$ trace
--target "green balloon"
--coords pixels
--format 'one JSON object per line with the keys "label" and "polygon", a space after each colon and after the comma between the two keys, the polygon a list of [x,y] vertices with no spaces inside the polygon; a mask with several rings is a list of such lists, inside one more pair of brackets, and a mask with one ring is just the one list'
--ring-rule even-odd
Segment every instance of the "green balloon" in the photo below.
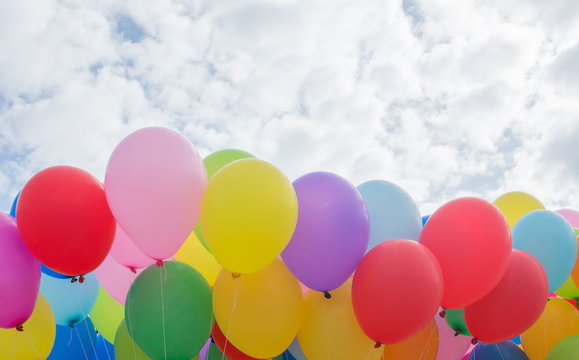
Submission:
{"label": "green balloon", "polygon": [[126,323],[123,318],[123,320],[119,326],[114,339],[114,350],[116,359],[122,359],[145,360],[152,360],[143,351],[133,340],[129,334]]}
{"label": "green balloon", "polygon": [[565,338],[561,340],[556,344],[552,347],[545,360],[570,360],[579,359],[579,335],[573,335]]}
{"label": "green balloon", "polygon": [[96,302],[89,315],[97,331],[109,342],[114,343],[116,334],[120,324],[124,318],[124,306],[119,303],[113,298],[101,287],[100,287]]}
{"label": "green balloon", "polygon": [[450,328],[455,331],[456,335],[460,335],[471,336],[466,326],[463,309],[446,309],[445,312],[446,312],[445,319]]}
{"label": "green balloon", "polygon": [[211,342],[208,349],[206,357],[204,360],[220,360],[224,359],[225,360],[229,360],[228,357],[224,357],[223,353],[221,352],[215,343]]}
{"label": "green balloon", "polygon": [[162,267],[151,265],[136,278],[129,291],[125,306],[125,316],[131,336],[149,357],[156,359],[190,359],[196,356],[201,350],[210,334],[213,322],[212,315],[212,296],[210,286],[199,272],[187,264],[176,261],[166,261]]}
{"label": "green balloon", "polygon": [[[214,176],[216,172],[226,165],[237,160],[256,157],[251,154],[242,150],[232,149],[225,149],[213,153],[204,158],[204,160],[208,181]],[[207,251],[211,252],[204,239],[199,221],[194,228],[194,232],[197,238]]]}

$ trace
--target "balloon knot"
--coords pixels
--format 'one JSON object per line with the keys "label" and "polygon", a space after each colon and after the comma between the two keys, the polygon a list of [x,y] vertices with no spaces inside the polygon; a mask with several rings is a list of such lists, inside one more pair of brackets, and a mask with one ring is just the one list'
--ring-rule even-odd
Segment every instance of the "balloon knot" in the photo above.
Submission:
{"label": "balloon knot", "polygon": [[163,260],[157,260],[156,262],[156,266],[158,267],[162,267],[164,265]]}
{"label": "balloon knot", "polygon": [[72,277],[71,279],[71,283],[76,283],[78,281],[76,277]]}
{"label": "balloon knot", "polygon": [[24,325],[20,324],[16,326],[16,330],[20,332],[23,332],[23,326]]}
{"label": "balloon knot", "polygon": [[473,345],[476,345],[478,343],[478,339],[477,339],[473,337],[471,341],[472,346]]}
{"label": "balloon knot", "polygon": [[70,322],[69,324],[68,322],[68,326],[71,328],[75,328],[75,323],[74,322]]}
{"label": "balloon knot", "polygon": [[129,269],[132,273],[136,274],[137,273],[135,267],[129,267]]}
{"label": "balloon knot", "polygon": [[462,331],[459,329],[455,331],[454,335],[455,337],[460,335]]}
{"label": "balloon knot", "polygon": [[446,314],[446,310],[444,308],[440,313],[439,311],[439,315],[441,318],[445,318]]}
{"label": "balloon knot", "polygon": [[331,299],[332,296],[331,295],[328,291],[324,291],[324,297],[327,299]]}
{"label": "balloon knot", "polygon": [[82,284],[83,282],[84,284],[85,279],[86,278],[82,275],[80,275],[79,278],[78,282]]}
{"label": "balloon knot", "polygon": [[232,278],[235,279],[239,278],[241,275],[240,273],[232,273]]}
{"label": "balloon knot", "polygon": [[378,348],[382,346],[382,343],[378,341],[377,340],[374,346],[374,348]]}

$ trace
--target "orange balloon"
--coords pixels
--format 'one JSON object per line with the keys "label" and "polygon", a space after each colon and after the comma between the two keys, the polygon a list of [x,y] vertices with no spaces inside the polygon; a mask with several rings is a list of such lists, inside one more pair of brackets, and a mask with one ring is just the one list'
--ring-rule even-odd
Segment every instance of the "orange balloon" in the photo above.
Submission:
{"label": "orange balloon", "polygon": [[409,359],[434,360],[437,355],[439,343],[439,334],[436,322],[433,318],[428,325],[417,333],[402,341],[394,344],[385,345],[384,352],[382,360],[405,360]]}

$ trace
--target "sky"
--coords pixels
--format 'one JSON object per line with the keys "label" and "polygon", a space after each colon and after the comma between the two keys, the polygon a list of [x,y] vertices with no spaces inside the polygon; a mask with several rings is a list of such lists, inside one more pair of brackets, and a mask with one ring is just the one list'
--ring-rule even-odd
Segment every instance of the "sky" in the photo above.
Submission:
{"label": "sky", "polygon": [[476,196],[491,201],[511,190],[532,193],[550,209],[579,207],[579,2],[573,0],[357,0],[273,0],[265,1],[231,0],[146,1],[4,0],[0,2],[0,210],[7,212],[16,194],[33,174],[51,165],[75,165],[103,180],[108,159],[117,144],[132,131],[149,126],[166,126],[186,136],[203,156],[225,148],[240,148],[276,165],[292,180],[313,171],[332,171],[356,185],[374,179],[388,180],[404,188],[418,205],[423,216],[458,196]]}

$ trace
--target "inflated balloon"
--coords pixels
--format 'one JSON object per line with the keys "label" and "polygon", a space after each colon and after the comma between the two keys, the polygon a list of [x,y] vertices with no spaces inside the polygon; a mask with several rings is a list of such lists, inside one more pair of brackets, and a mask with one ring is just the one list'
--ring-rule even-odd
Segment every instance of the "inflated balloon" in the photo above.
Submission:
{"label": "inflated balloon", "polygon": [[[475,303],[468,306],[464,310],[466,324],[472,336],[485,343],[496,343],[505,341],[518,335],[533,325],[543,312],[547,303],[548,291],[548,283],[546,275],[540,263],[531,255],[521,250],[513,249],[507,271],[497,286],[487,295]],[[524,293],[524,299],[519,298]]]}
{"label": "inflated balloon", "polygon": [[579,335],[579,313],[574,306],[563,299],[557,298],[550,298],[541,317],[526,331],[521,336],[522,344],[526,354],[532,360],[541,360],[545,359],[551,348],[561,340],[572,335]]}
{"label": "inflated balloon", "polygon": [[405,360],[412,359],[435,360],[439,346],[439,335],[436,323],[433,318],[427,325],[417,333],[397,343],[385,346],[383,359],[394,360]]}
{"label": "inflated balloon", "polygon": [[468,330],[464,317],[464,309],[446,309],[444,312],[444,317],[448,326],[454,331],[455,335],[472,336]]}
{"label": "inflated balloon", "polygon": [[197,238],[194,232],[192,232],[186,241],[174,256],[175,260],[183,262],[191,266],[200,272],[210,285],[213,286],[220,271],[221,271],[222,267],[217,261],[214,256],[205,249]]}
{"label": "inflated balloon", "polygon": [[503,360],[527,360],[529,359],[523,350],[513,343],[508,341],[492,344],[488,344],[480,343],[473,349],[468,358],[468,360],[495,360],[499,359]]}
{"label": "inflated balloon", "polygon": [[78,168],[67,166],[55,166],[41,171],[32,177],[25,185],[19,197],[17,219],[18,228],[24,242],[33,255],[46,266],[64,275],[82,275],[92,271],[104,260],[111,248],[115,232],[116,223],[109,209],[102,184],[90,174]]}
{"label": "inflated balloon", "polygon": [[140,269],[146,267],[156,262],[153,259],[145,255],[121,228],[117,223],[115,238],[109,255],[114,258],[114,260],[124,267],[131,269]]}
{"label": "inflated balloon", "polygon": [[15,218],[16,218],[16,212],[17,204],[20,193],[19,192],[13,201],[10,212],[10,215]]}
{"label": "inflated balloon", "polygon": [[127,296],[125,308],[125,317],[129,332],[134,340],[150,358],[158,359],[190,359],[199,353],[209,336],[211,330],[212,322],[211,288],[199,272],[188,265],[177,261],[166,261],[162,267],[152,265],[143,271],[136,279],[131,287]]}
{"label": "inflated balloon", "polygon": [[[426,326],[437,312],[442,298],[443,280],[441,269],[433,254],[424,246],[412,240],[400,239],[394,239],[379,244],[364,256],[358,267],[354,276],[352,291],[352,299],[354,311],[359,324],[368,337],[377,342],[385,344],[391,344],[399,342],[416,333]],[[404,294],[396,297],[392,294]]]}
{"label": "inflated balloon", "polygon": [[42,275],[40,291],[46,298],[50,304],[54,313],[54,317],[56,324],[65,326],[72,325],[83,320],[89,314],[97,300],[99,285],[94,274],[90,273],[85,278],[83,284],[78,281],[73,283],[70,279],[57,279],[46,275]]}
{"label": "inflated balloon", "polygon": [[114,341],[114,353],[116,358],[120,360],[124,359],[145,360],[151,360],[143,350],[134,342],[129,333],[127,329],[126,321],[122,320],[120,324],[116,333]]}
{"label": "inflated balloon", "polygon": [[523,250],[534,256],[541,264],[546,272],[549,283],[549,292],[553,292],[563,285],[565,281],[569,276],[576,262],[578,250],[578,243],[573,229],[565,219],[560,215],[554,212],[546,210],[536,210],[521,217],[512,230],[513,248]]}
{"label": "inflated balloon", "polygon": [[96,355],[97,360],[99,359],[108,360],[115,360],[114,347],[114,345],[108,341],[99,333],[97,336],[96,350],[97,356]]}
{"label": "inflated balloon", "polygon": [[40,263],[29,251],[22,241],[15,222],[13,218],[7,214],[0,213],[0,324],[0,328],[13,328],[25,322],[31,315],[34,309],[40,285]]}
{"label": "inflated balloon", "polygon": [[555,293],[563,298],[572,300],[575,299],[579,299],[579,289],[574,282],[572,277],[570,275],[565,281],[563,284]]}
{"label": "inflated balloon", "polygon": [[427,216],[423,216],[422,219],[422,225],[424,226],[430,217],[430,215],[425,215]]}
{"label": "inflated balloon", "polygon": [[218,353],[220,355],[219,360],[223,357],[224,352],[228,359],[233,360],[259,360],[244,353],[237,348],[228,340],[219,327],[217,323],[215,323],[212,330],[212,338],[217,349],[214,348],[212,352],[210,348],[209,358],[215,357]]}
{"label": "inflated balloon", "polygon": [[367,251],[385,240],[400,238],[418,240],[423,226],[421,216],[417,206],[408,193],[400,187],[390,182],[382,180],[374,180],[363,183],[357,187],[364,200],[368,213],[370,221],[370,235]]}
{"label": "inflated balloon", "polygon": [[69,279],[73,276],[61,274],[49,268],[42,264],[40,264],[41,266],[41,271],[42,273],[55,278],[60,279]]}
{"label": "inflated balloon", "polygon": [[450,201],[434,212],[425,225],[420,237],[420,242],[432,251],[439,263],[444,277],[444,293],[441,305],[445,308],[455,309],[462,308],[475,302],[490,292],[498,283],[506,271],[511,251],[511,237],[509,227],[504,217],[498,209],[487,201],[476,198],[467,197]]}
{"label": "inflated balloon", "polygon": [[23,331],[20,332],[14,329],[0,329],[0,359],[28,360],[41,358],[45,359],[50,353],[54,343],[56,330],[53,313],[49,304],[42,294],[39,294],[33,313],[30,317],[23,325]]}
{"label": "inflated balloon", "polygon": [[236,273],[252,273],[264,267],[275,259],[288,244],[296,224],[298,207],[296,195],[293,186],[282,172],[272,165],[264,161],[256,159],[242,159],[228,164],[215,174],[208,185],[204,194],[201,207],[201,225],[205,239],[216,259],[227,269]]}
{"label": "inflated balloon", "polygon": [[459,336],[455,335],[455,331],[446,323],[445,319],[437,315],[436,314],[435,319],[437,325],[439,336],[439,345],[436,360],[456,360],[461,358],[468,350],[471,344],[471,338],[467,336]]}
{"label": "inflated balloon", "polygon": [[111,155],[106,169],[105,184],[106,196],[112,211],[119,224],[130,238],[144,254],[154,259],[168,259],[178,250],[195,226],[199,218],[199,212],[202,195],[207,183],[207,178],[204,164],[197,151],[187,139],[178,133],[167,128],[149,127],[133,132],[119,143]]}
{"label": "inflated balloon", "polygon": [[532,211],[537,210],[545,209],[545,206],[537,199],[533,196],[527,193],[519,191],[514,191],[502,195],[492,203],[502,212],[511,228],[515,225],[518,220],[524,215]]}
{"label": "inflated balloon", "polygon": [[56,334],[53,348],[46,360],[62,360],[97,359],[96,345],[97,345],[96,331],[89,317],[78,323],[73,327],[56,325]]}
{"label": "inflated balloon", "polygon": [[579,356],[579,335],[573,335],[563,339],[553,346],[553,347],[547,356],[545,360],[566,360],[577,359]]}
{"label": "inflated balloon", "polygon": [[222,329],[229,329],[228,338],[238,349],[250,356],[262,359],[274,357],[282,353],[288,348],[297,334],[302,319],[303,309],[303,296],[298,282],[280,259],[276,258],[273,262],[257,272],[233,278],[232,273],[224,269],[219,275],[215,284],[213,292],[213,304],[216,321]]}
{"label": "inflated balloon", "polygon": [[345,283],[331,293],[331,298],[327,299],[323,292],[308,291],[304,299],[304,316],[298,333],[299,345],[308,359],[368,359],[380,359],[382,355],[382,349],[374,348],[375,343],[365,335],[357,321],[353,309],[351,295],[352,279],[348,279]]}
{"label": "inflated balloon", "polygon": [[554,211],[565,218],[573,228],[579,228],[579,212],[574,210],[568,209],[561,209]]}
{"label": "inflated balloon", "polygon": [[96,329],[108,342],[113,343],[119,324],[124,318],[124,307],[109,295],[104,289],[100,288],[99,290],[97,299],[89,315]]}
{"label": "inflated balloon", "polygon": [[132,284],[136,278],[143,270],[141,269],[133,271],[119,264],[109,255],[105,260],[94,272],[97,279],[102,288],[118,302],[124,306],[125,304],[126,296]]}
{"label": "inflated balloon", "polygon": [[328,291],[340,287],[353,272],[364,255],[368,244],[369,232],[369,220],[363,198],[354,186],[340,176],[326,172],[314,172],[298,178],[293,184],[298,198],[298,219],[296,228],[290,242],[283,252],[282,257],[285,263],[293,274],[310,289],[321,291]]}

